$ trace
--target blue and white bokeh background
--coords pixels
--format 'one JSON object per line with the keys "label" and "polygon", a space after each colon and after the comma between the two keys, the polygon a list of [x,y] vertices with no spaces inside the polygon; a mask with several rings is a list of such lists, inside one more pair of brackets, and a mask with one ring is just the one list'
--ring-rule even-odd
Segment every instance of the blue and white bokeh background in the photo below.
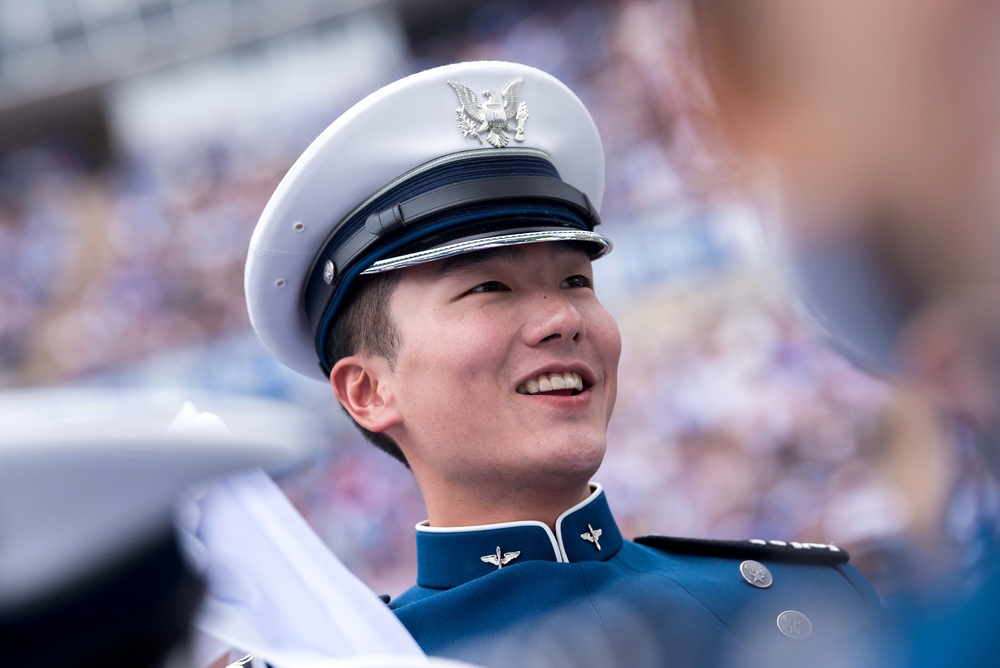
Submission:
{"label": "blue and white bokeh background", "polygon": [[858,372],[828,349],[801,319],[759,234],[760,206],[717,194],[708,198],[699,179],[711,166],[685,110],[676,74],[685,66],[666,26],[679,19],[671,1],[478,2],[409,0],[0,0],[0,388],[70,385],[215,390],[283,399],[313,411],[326,424],[322,457],[279,482],[340,559],[376,590],[395,595],[413,582],[413,527],[424,510],[408,471],[363,442],[337,408],[329,388],[283,368],[260,347],[245,316],[242,271],[250,234],[272,190],[300,152],[336,116],[370,91],[409,72],[452,61],[484,58],[520,61],[549,71],[573,88],[593,112],[606,144],[608,182],[602,229],[616,244],[615,252],[595,265],[599,295],[619,320],[625,342],[618,404],[606,463],[599,475],[627,536],[647,533],[837,542],[887,597],[901,588],[913,548],[933,544],[939,559],[957,559],[972,547],[980,519],[989,509],[977,471],[949,448],[944,430],[923,400]]}

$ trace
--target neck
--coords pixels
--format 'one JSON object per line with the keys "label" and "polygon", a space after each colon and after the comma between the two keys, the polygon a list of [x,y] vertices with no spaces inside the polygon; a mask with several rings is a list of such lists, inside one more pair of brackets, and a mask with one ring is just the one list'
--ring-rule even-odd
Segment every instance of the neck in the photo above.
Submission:
{"label": "neck", "polygon": [[568,509],[586,499],[592,492],[587,481],[561,488],[549,486],[524,486],[518,489],[507,488],[494,491],[487,486],[457,489],[438,489],[431,485],[421,485],[431,526],[443,527],[469,526],[520,521],[538,521],[547,525],[554,531],[557,518]]}

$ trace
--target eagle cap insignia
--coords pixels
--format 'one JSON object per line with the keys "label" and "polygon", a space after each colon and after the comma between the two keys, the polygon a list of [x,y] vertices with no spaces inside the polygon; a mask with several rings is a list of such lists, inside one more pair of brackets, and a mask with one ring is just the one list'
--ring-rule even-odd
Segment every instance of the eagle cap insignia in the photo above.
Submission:
{"label": "eagle cap insignia", "polygon": [[[495,148],[506,147],[510,141],[509,133],[514,132],[514,141],[524,142],[524,126],[529,116],[527,104],[520,97],[520,89],[524,79],[519,78],[508,83],[499,96],[492,90],[488,89],[482,92],[484,100],[480,103],[475,92],[469,87],[454,81],[447,82],[454,90],[461,104],[456,110],[458,125],[464,137],[474,138],[482,145],[484,132],[486,141]],[[512,127],[512,121],[517,122]]]}

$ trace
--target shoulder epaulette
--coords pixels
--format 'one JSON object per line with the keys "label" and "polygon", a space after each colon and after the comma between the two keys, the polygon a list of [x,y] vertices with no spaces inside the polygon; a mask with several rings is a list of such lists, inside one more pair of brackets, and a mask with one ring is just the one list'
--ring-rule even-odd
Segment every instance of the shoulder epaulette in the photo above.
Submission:
{"label": "shoulder epaulette", "polygon": [[742,541],[736,541],[684,538],[655,535],[636,537],[633,541],[669,553],[736,558],[761,558],[775,560],[822,564],[848,563],[849,555],[846,551],[831,544],[807,543],[801,542],[772,540],[768,541],[757,539]]}

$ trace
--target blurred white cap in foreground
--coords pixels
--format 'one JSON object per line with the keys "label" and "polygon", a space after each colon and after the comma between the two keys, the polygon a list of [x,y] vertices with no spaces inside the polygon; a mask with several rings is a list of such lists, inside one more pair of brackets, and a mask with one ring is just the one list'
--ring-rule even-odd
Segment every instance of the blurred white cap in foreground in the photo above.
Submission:
{"label": "blurred white cap in foreground", "polygon": [[[308,414],[278,402],[246,397],[82,388],[78,389],[43,389],[0,393],[0,613],[52,596],[68,585],[82,580],[172,531],[173,509],[179,494],[192,484],[226,472],[259,466],[271,471],[296,465],[307,457],[309,443],[317,443],[318,427]],[[219,415],[227,427],[204,428],[205,417],[189,414],[168,431],[184,401],[190,398],[202,409]]]}

